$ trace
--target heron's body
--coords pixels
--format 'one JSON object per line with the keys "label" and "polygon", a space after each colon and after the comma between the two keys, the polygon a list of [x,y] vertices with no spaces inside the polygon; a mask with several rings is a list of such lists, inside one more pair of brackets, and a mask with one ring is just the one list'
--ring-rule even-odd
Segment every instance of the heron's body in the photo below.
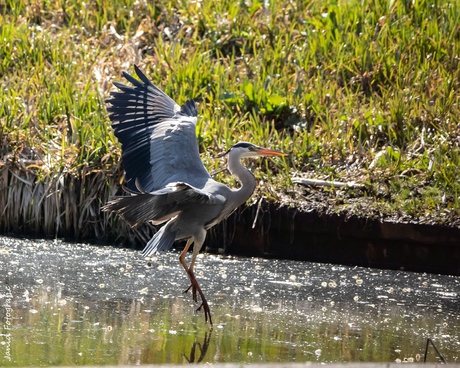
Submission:
{"label": "heron's body", "polygon": [[[188,100],[184,105],[180,106],[150,82],[136,66],[136,72],[141,82],[124,72],[124,76],[135,86],[131,87],[118,83],[114,83],[122,92],[112,92],[108,109],[116,137],[122,143],[122,158],[125,170],[125,178],[128,195],[114,198],[104,206],[104,210],[116,212],[134,227],[149,221],[157,225],[166,223],[153,237],[144,248],[143,255],[147,256],[171,248],[175,240],[187,239],[187,243],[180,257],[180,261],[189,276],[194,300],[197,301],[196,292],[200,294],[205,312],[205,317],[212,323],[209,307],[193,273],[195,259],[205,239],[207,230],[227,217],[253,194],[257,183],[254,177],[241,163],[240,158],[264,155],[285,155],[280,152],[258,147],[246,142],[241,142],[233,146],[228,152],[228,170],[242,182],[240,188],[233,189],[212,179],[201,160],[196,139],[196,120],[197,110],[193,100]],[[188,267],[185,261],[185,255],[192,243],[194,243],[192,260]]]}

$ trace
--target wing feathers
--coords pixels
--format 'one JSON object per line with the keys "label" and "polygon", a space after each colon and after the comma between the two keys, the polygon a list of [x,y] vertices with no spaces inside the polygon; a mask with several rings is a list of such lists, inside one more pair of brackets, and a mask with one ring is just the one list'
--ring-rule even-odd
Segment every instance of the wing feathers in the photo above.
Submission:
{"label": "wing feathers", "polygon": [[197,116],[196,104],[195,104],[194,100],[187,100],[185,104],[181,106],[181,113],[187,116],[191,116],[192,117]]}
{"label": "wing feathers", "polygon": [[134,68],[137,75],[146,85],[149,85],[153,86],[153,85],[148,79],[145,75],[139,68],[137,65],[134,65]]}
{"label": "wing feathers", "polygon": [[142,254],[144,258],[145,257],[155,254],[161,251],[165,251],[170,249],[173,245],[177,232],[171,230],[173,220],[172,220],[159,230],[147,244],[143,250]]}
{"label": "wing feathers", "polygon": [[[135,227],[149,221],[152,221],[157,224],[164,222],[180,213],[183,206],[191,203],[212,204],[225,204],[225,198],[221,196],[210,195],[185,183],[178,182],[151,193],[143,193],[127,196],[115,197],[104,206],[101,210],[115,212],[119,215],[132,226]],[[138,191],[142,190],[141,181],[139,180],[132,184]]]}
{"label": "wing feathers", "polygon": [[198,188],[210,178],[209,174],[203,165],[199,156],[195,128],[197,112],[195,102],[190,100],[180,107],[173,100],[152,84],[136,65],[134,68],[139,80],[124,71],[123,76],[134,86],[128,86],[118,81],[113,84],[120,90],[111,92],[111,98],[105,101],[110,104],[107,109],[116,136],[122,145],[122,156],[124,168],[126,173],[125,178],[129,189],[135,191],[135,180],[137,179],[145,189],[151,192],[162,188],[172,182],[181,181],[188,182]]}

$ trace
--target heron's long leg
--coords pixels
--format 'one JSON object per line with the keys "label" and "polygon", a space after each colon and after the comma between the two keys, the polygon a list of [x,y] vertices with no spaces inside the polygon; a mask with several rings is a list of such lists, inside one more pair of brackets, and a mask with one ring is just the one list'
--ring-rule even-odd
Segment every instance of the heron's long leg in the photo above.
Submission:
{"label": "heron's long leg", "polygon": [[[191,283],[190,287],[184,292],[186,292],[192,289],[192,296],[194,301],[197,302],[197,292],[199,293],[202,302],[197,311],[201,310],[203,308],[205,315],[205,319],[207,323],[208,319],[212,326],[212,319],[209,306],[207,302],[206,298],[199,285],[194,274],[193,270],[196,258],[200,250],[204,240],[206,233],[204,229],[199,235],[198,239],[196,236],[188,240],[185,247],[180,256],[180,262],[184,268],[188,275]],[[193,252],[192,259],[190,263],[190,267],[188,267],[185,261],[185,257],[190,246],[194,241],[194,247]]]}

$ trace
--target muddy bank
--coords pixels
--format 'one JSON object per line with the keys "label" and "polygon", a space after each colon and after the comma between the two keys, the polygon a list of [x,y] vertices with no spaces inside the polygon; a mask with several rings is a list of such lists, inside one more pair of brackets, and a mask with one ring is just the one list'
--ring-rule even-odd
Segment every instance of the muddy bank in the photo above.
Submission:
{"label": "muddy bank", "polygon": [[[256,204],[239,209],[228,219],[210,231],[205,244],[209,251],[243,255],[312,261],[447,274],[460,275],[460,229],[456,227],[395,222],[343,214],[325,213],[303,203],[295,203],[285,206],[258,200]],[[14,167],[4,165],[0,167],[0,233],[21,236],[58,237],[70,240],[87,241],[128,246],[142,247],[156,229],[149,224],[133,230],[115,216],[99,211],[110,196],[122,193],[120,186],[122,179],[119,168],[111,172],[83,170],[78,174],[64,173],[50,177],[40,182],[35,174],[19,165]]]}
{"label": "muddy bank", "polygon": [[[219,226],[206,242],[211,251],[216,249],[211,245],[221,238],[225,240],[225,252],[235,254],[333,263],[391,269],[401,269],[420,272],[460,275],[460,229],[436,225],[427,225],[412,223],[401,223],[334,214],[323,214],[313,210],[308,212],[285,206],[280,207],[275,204],[264,203],[261,207],[255,206],[245,209],[228,219],[227,223]],[[256,226],[252,227],[257,214]]]}

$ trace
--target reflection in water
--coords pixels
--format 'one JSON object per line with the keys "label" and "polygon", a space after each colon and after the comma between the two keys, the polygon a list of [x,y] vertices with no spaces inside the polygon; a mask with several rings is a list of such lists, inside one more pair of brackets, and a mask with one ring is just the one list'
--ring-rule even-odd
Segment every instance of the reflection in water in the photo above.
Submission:
{"label": "reflection in water", "polygon": [[[196,342],[193,343],[192,346],[189,357],[187,357],[184,353],[184,356],[188,363],[201,363],[206,354],[208,349],[212,334],[212,328],[209,332],[209,336],[208,337],[208,332],[205,332],[203,343],[203,344]],[[199,356],[195,357],[197,350],[196,352],[197,347],[199,350]]]}
{"label": "reflection in water", "polygon": [[[293,362],[422,361],[426,338],[432,338],[449,363],[459,362],[460,312],[457,305],[460,280],[454,277],[287,261],[225,257],[203,255],[196,271],[208,293],[215,320],[212,333],[199,313],[194,313],[194,303],[179,291],[189,285],[177,265],[177,253],[165,253],[151,260],[150,267],[137,251],[56,242],[24,241],[0,237],[0,316],[1,320],[0,361],[3,366],[137,364],[153,363],[224,362]],[[432,356],[427,360],[435,363],[436,357]]]}

